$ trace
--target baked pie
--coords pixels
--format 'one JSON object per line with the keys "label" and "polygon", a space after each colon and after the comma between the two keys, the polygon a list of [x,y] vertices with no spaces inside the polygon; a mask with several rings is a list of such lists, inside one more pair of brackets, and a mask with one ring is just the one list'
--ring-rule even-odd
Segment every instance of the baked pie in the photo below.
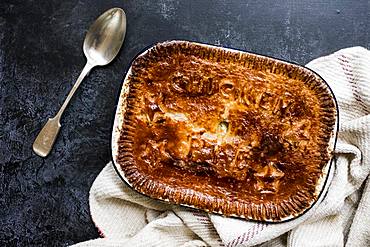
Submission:
{"label": "baked pie", "polygon": [[239,51],[184,41],[172,41],[155,45],[135,59],[126,77],[118,107],[113,147],[115,164],[126,182],[139,192],[153,198],[225,215],[264,221],[280,221],[293,218],[308,210],[318,198],[326,179],[334,146],[337,111],[335,100],[328,86],[317,74],[306,68],[276,59]]}

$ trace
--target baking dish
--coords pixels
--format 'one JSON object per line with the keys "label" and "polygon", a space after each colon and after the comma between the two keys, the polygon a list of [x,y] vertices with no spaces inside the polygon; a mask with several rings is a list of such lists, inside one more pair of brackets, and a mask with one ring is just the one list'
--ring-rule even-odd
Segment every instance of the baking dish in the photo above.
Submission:
{"label": "baking dish", "polygon": [[[117,107],[112,134],[112,154],[115,167],[121,178],[131,187],[141,193],[150,197],[172,203],[230,216],[239,217],[254,220],[270,222],[279,222],[289,220],[301,215],[312,207],[324,194],[335,144],[338,124],[338,114],[334,95],[325,81],[318,75],[312,71],[302,66],[262,55],[204,44],[185,41],[169,41],[152,46],[136,57],[127,73],[123,83]],[[284,203],[277,203],[280,194],[283,195],[291,189],[288,182],[283,182],[279,189],[275,191],[273,187],[269,185],[271,178],[278,180],[285,175],[282,168],[275,164],[263,165],[261,172],[254,171],[253,175],[258,177],[253,188],[246,189],[253,195],[254,201],[249,201],[238,192],[234,193],[232,188],[227,184],[216,186],[217,180],[222,180],[218,174],[210,180],[202,180],[204,177],[190,173],[181,180],[194,180],[193,185],[181,186],[180,178],[172,177],[171,172],[159,174],[161,178],[166,177],[171,183],[161,182],[137,169],[135,159],[140,159],[129,155],[122,154],[125,150],[125,146],[135,142],[133,136],[126,138],[127,116],[132,116],[127,111],[128,98],[134,98],[132,87],[141,73],[146,73],[145,61],[152,59],[154,64],[160,62],[161,51],[163,59],[182,52],[187,56],[189,61],[200,59],[209,59],[222,67],[227,63],[234,63],[241,67],[256,73],[262,71],[273,78],[277,75],[286,80],[295,79],[300,80],[305,85],[309,85],[320,94],[329,115],[325,116],[327,123],[327,136],[324,153],[327,161],[320,169],[320,175],[315,179],[314,192],[297,187],[294,195]],[[221,193],[208,194],[206,187],[217,187],[223,187],[217,190]],[[184,90],[175,83],[175,91]],[[259,193],[255,193],[253,189],[257,189],[264,186]],[[205,73],[200,71],[195,72],[196,77]],[[242,182],[236,180],[235,184],[242,184],[243,180],[239,177]],[[132,125],[129,129],[135,129],[136,125]],[[207,181],[206,186],[199,181]],[[158,66],[157,70],[161,70],[163,67]],[[202,89],[195,92],[203,93]],[[143,90],[139,95],[146,94]],[[275,188],[278,184],[273,181]],[[154,77],[149,80],[156,81]],[[289,170],[284,172],[289,175]],[[230,180],[232,185],[234,180]],[[191,93],[188,89],[187,93]]]}

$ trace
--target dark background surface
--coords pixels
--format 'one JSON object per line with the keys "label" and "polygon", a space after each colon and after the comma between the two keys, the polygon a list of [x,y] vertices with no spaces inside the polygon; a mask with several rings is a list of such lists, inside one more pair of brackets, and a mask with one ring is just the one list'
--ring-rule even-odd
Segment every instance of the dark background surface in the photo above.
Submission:
{"label": "dark background surface", "polygon": [[[247,50],[305,64],[315,58],[345,47],[361,45],[370,48],[370,1],[299,1],[208,1],[128,0],[124,1],[100,0],[59,0],[27,0],[15,1],[1,0],[0,5],[0,217],[0,246],[64,246],[99,236],[90,218],[88,203],[88,191],[95,177],[110,159],[110,136],[116,102],[122,79],[131,59],[144,48],[159,41],[173,39],[184,39]],[[51,154],[45,159],[36,156],[30,148],[38,132],[47,119],[56,113],[84,65],[85,61],[82,50],[82,44],[86,31],[95,18],[107,9],[115,6],[123,8],[127,13],[128,25],[125,43],[117,59],[109,66],[95,69],[82,84],[65,113],[62,122],[62,130]]]}

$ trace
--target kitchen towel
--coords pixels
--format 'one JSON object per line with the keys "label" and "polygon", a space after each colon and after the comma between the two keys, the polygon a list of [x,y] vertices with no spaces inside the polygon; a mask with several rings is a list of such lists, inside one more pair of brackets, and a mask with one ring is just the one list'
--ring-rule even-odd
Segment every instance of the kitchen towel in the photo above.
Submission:
{"label": "kitchen towel", "polygon": [[230,247],[259,245],[266,246],[370,246],[370,182],[367,178],[370,171],[370,51],[360,47],[354,47],[341,50],[328,56],[322,57],[311,62],[306,66],[317,72],[328,82],[336,97],[339,107],[340,130],[329,180],[326,196],[304,215],[288,222],[273,224],[254,222],[207,213],[179,206],[174,206],[140,195],[123,183],[115,171],[112,163],[107,164],[94,182],[90,191],[90,209],[92,218],[103,237],[80,243],[74,246],[188,246],[226,246]]}

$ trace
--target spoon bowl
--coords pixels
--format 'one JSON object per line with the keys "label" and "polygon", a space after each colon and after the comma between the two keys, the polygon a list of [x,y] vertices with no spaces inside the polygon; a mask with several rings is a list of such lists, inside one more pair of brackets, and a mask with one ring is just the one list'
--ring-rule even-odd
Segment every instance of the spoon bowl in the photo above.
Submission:
{"label": "spoon bowl", "polygon": [[119,51],[123,43],[125,37],[126,27],[126,17],[125,13],[122,9],[118,8],[113,8],[100,15],[96,20],[91,26],[88,31],[85,38],[83,46],[84,53],[87,58],[88,62],[93,65],[97,65],[101,66],[105,65],[109,63],[115,58]]}

